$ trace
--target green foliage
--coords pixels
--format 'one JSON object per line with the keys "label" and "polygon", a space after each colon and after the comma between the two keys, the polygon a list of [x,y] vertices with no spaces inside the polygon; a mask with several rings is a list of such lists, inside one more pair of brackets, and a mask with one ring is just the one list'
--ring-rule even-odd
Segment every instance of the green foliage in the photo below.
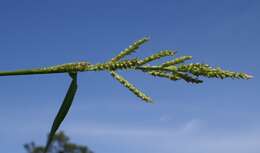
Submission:
{"label": "green foliage", "polygon": [[[65,135],[65,133],[61,131],[61,132],[56,133],[53,137],[53,140],[51,145],[50,145],[47,153],[94,153],[94,152],[90,150],[87,146],[80,145],[72,143],[70,141],[69,137]],[[27,153],[44,153],[45,146],[36,146],[34,142],[30,142],[32,143],[25,144],[24,147],[26,149]]]}
{"label": "green foliage", "polygon": [[66,95],[58,113],[57,116],[56,116],[51,129],[48,139],[44,152],[45,153],[47,153],[49,147],[54,137],[56,132],[64,119],[66,116],[71,106],[75,95],[77,90],[77,73],[71,73],[69,74],[72,79],[71,83]]}
{"label": "green foliage", "polygon": [[201,77],[212,78],[218,78],[222,79],[226,78],[239,79],[249,79],[253,77],[245,73],[234,72],[230,71],[223,70],[220,68],[214,68],[206,64],[195,63],[185,64],[186,61],[191,59],[191,56],[183,56],[178,58],[172,59],[161,64],[153,65],[148,64],[164,57],[173,57],[177,52],[169,50],[160,51],[160,52],[144,58],[143,60],[136,58],[132,59],[128,59],[122,60],[124,58],[134,52],[143,44],[149,40],[147,37],[146,37],[135,42],[127,48],[122,51],[112,59],[104,63],[95,64],[91,64],[87,62],[78,62],[59,65],[54,66],[28,70],[8,71],[0,72],[0,76],[19,75],[45,74],[56,73],[69,73],[72,78],[72,81],[69,89],[60,109],[53,123],[51,130],[50,135],[48,139],[45,151],[47,151],[57,130],[64,119],[71,105],[77,90],[77,73],[85,71],[106,71],[110,73],[113,78],[114,78],[135,95],[142,100],[146,102],[151,102],[152,100],[133,85],[117,73],[118,70],[138,70],[150,75],[157,77],[165,78],[174,81],[183,80],[189,83],[193,83],[197,84],[203,82]]}

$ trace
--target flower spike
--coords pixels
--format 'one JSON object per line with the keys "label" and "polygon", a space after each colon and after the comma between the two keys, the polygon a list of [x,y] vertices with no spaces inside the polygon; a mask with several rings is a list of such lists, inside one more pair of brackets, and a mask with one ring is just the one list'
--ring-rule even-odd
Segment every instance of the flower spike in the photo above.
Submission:
{"label": "flower spike", "polygon": [[75,95],[77,90],[77,73],[81,72],[94,71],[108,71],[111,75],[113,77],[125,87],[138,97],[146,102],[152,102],[151,98],[147,96],[125,79],[116,72],[118,70],[128,70],[141,71],[150,75],[157,77],[166,78],[173,81],[183,80],[189,83],[202,83],[201,77],[212,78],[218,78],[222,79],[226,78],[239,79],[250,79],[254,76],[249,75],[245,73],[235,72],[224,70],[220,68],[213,68],[206,64],[195,63],[185,64],[184,62],[192,58],[191,56],[183,56],[166,62],[160,65],[149,65],[149,63],[167,56],[171,56],[175,55],[176,51],[165,50],[147,57],[142,60],[138,59],[139,58],[121,60],[126,56],[129,55],[135,51],[143,44],[149,40],[148,36],[143,38],[137,41],[121,52],[116,56],[109,61],[104,63],[92,64],[88,62],[80,62],[70,63],[59,65],[33,69],[29,69],[13,71],[0,71],[0,76],[28,75],[41,74],[65,73],[69,73],[72,80],[69,88],[61,106],[55,118],[49,135],[44,153],[48,152],[48,148],[51,144],[54,135],[63,121],[67,114],[72,104]]}

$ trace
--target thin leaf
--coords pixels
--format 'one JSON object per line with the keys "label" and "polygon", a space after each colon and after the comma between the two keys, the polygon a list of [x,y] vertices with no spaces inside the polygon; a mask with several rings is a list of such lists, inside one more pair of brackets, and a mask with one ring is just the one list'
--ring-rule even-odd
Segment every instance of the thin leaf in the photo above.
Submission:
{"label": "thin leaf", "polygon": [[53,123],[48,139],[44,152],[45,153],[47,153],[49,147],[56,132],[59,127],[63,121],[68,112],[70,108],[77,90],[77,73],[71,73],[69,74],[72,79],[71,83],[66,95],[60,108],[59,111],[56,116]]}

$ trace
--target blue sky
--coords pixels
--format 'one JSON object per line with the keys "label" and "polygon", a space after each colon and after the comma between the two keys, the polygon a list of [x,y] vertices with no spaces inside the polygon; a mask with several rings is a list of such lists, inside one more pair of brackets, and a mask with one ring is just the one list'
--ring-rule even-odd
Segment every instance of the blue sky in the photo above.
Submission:
{"label": "blue sky", "polygon": [[[153,98],[156,104],[150,105],[142,102],[104,72],[97,73],[89,72],[79,74],[79,90],[71,110],[60,129],[65,131],[71,138],[73,142],[87,145],[97,153],[137,153],[141,152],[160,153],[256,153],[260,153],[260,125],[259,121],[260,111],[259,81],[260,31],[260,2],[256,0],[220,0],[216,1],[196,0],[180,0],[150,1],[139,0],[123,1],[78,0],[74,1],[64,0],[47,1],[31,0],[24,1],[12,0],[7,1],[1,0],[0,5],[0,70],[13,70],[23,68],[31,68],[58,64],[76,61],[88,60],[92,63],[103,62],[113,57],[132,42],[145,36],[150,36],[152,40],[140,48],[134,56],[143,57],[164,49],[172,49],[179,48],[178,55],[193,55],[193,62],[201,62],[231,70],[246,72],[255,76],[253,80],[205,80],[204,84],[198,85],[191,85],[184,82],[172,82],[162,79],[155,79],[139,72],[121,72],[127,79]],[[0,77],[0,105],[0,146],[1,152],[10,153],[18,152],[25,153],[22,145],[33,140],[38,144],[44,144],[53,119],[62,101],[70,81],[66,74],[23,76],[15,77]]]}

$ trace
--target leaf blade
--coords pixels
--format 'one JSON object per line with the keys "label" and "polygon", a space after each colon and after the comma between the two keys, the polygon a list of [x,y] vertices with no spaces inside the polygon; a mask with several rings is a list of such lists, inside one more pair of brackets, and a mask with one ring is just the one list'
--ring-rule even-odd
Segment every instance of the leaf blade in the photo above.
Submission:
{"label": "leaf blade", "polygon": [[52,140],[56,132],[61,124],[65,118],[70,108],[76,93],[78,85],[77,84],[77,73],[70,73],[72,80],[66,95],[60,108],[55,118],[49,135],[44,152],[45,153],[47,153],[48,150]]}

